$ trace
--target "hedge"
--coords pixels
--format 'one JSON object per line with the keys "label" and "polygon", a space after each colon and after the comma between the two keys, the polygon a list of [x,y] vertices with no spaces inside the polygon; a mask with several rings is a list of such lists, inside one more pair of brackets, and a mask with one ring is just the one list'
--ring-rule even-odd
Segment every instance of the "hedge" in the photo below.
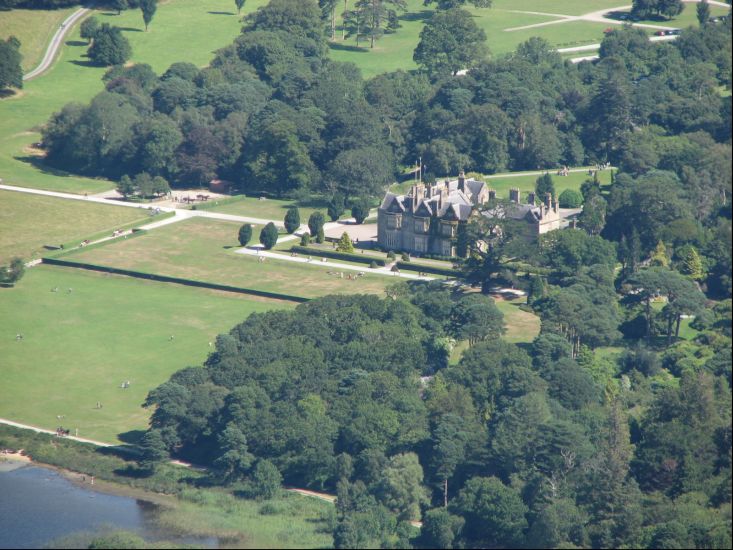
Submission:
{"label": "hedge", "polygon": [[353,254],[334,251],[317,249],[313,248],[295,245],[290,248],[291,252],[335,259],[347,261],[369,265],[373,262],[382,267],[386,265],[385,260],[370,256]]}
{"label": "hedge", "polygon": [[98,248],[121,241],[141,236],[146,234],[147,230],[142,230],[135,228],[131,234],[124,236],[120,236],[104,241],[95,243],[85,246],[76,245],[72,248],[72,247],[55,250],[43,258],[57,258],[74,254]]}
{"label": "hedge", "polygon": [[413,271],[445,276],[452,277],[462,277],[463,273],[457,270],[417,264],[411,262],[397,261],[396,263],[397,267],[401,270]]}
{"label": "hedge", "polygon": [[296,302],[300,303],[309,302],[308,298],[267,291],[232,286],[175,277],[154,274],[99,265],[80,262],[69,261],[56,258],[45,257],[41,260],[45,264],[76,268],[127,276],[159,282],[180,284],[184,285],[236,293],[247,294],[262,297]]}

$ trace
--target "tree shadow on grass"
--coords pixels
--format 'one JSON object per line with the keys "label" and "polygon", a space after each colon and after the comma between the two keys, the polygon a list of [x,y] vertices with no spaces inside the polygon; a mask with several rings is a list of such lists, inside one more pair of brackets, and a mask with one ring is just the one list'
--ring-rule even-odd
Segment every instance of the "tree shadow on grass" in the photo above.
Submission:
{"label": "tree shadow on grass", "polygon": [[126,432],[118,434],[118,439],[124,443],[129,444],[137,444],[146,432],[145,430],[131,430]]}
{"label": "tree shadow on grass", "polygon": [[369,48],[358,47],[354,45],[349,45],[341,43],[330,43],[329,46],[331,50],[346,51],[362,53],[369,53]]}
{"label": "tree shadow on grass", "polygon": [[143,32],[143,30],[139,28],[127,27],[120,27],[118,28],[122,31],[129,32]]}
{"label": "tree shadow on grass", "polygon": [[44,174],[51,175],[58,177],[76,177],[76,175],[66,171],[52,167],[45,163],[42,158],[30,155],[24,156],[14,156],[15,160],[31,165]]}
{"label": "tree shadow on grass", "polygon": [[431,18],[434,12],[430,10],[423,10],[416,12],[408,12],[403,14],[398,17],[399,20],[404,21],[423,21]]}
{"label": "tree shadow on grass", "polygon": [[206,13],[214,15],[227,15],[231,16],[232,15],[236,15],[235,13],[227,11],[209,11]]}
{"label": "tree shadow on grass", "polygon": [[66,47],[67,46],[73,46],[77,47],[90,45],[85,41],[73,40],[69,40],[65,42]]}
{"label": "tree shadow on grass", "polygon": [[2,99],[14,96],[16,93],[16,91],[12,89],[0,89],[0,99]]}
{"label": "tree shadow on grass", "polygon": [[70,60],[69,62],[72,64],[83,67],[98,67],[100,66],[89,60]]}

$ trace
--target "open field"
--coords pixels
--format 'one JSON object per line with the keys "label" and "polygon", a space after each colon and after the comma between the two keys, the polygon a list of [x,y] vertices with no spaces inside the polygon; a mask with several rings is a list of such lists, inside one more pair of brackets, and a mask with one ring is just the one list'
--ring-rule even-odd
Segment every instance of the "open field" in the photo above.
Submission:
{"label": "open field", "polygon": [[[39,163],[38,151],[28,146],[40,139],[39,129],[52,114],[71,101],[85,103],[104,88],[101,79],[106,69],[90,66],[85,56],[87,48],[86,41],[80,39],[78,25],[69,35],[53,67],[45,74],[25,84],[21,94],[0,101],[0,176],[9,184],[68,192],[100,192],[111,188],[115,185],[109,181],[81,177],[54,170]],[[214,51],[230,43],[240,31],[241,24],[231,0],[172,0],[160,5],[148,32],[143,32],[144,28],[140,10],[128,10],[117,16],[114,12],[102,11],[96,14],[100,21],[121,27],[131,43],[133,51],[132,62],[149,63],[156,72],[162,72],[173,62],[188,61],[201,66],[206,65],[213,56]],[[264,4],[266,0],[249,0],[242,13],[247,13]]]}
{"label": "open field", "polygon": [[144,236],[63,257],[68,260],[142,271],[146,272],[274,292],[309,298],[341,293],[367,293],[382,294],[385,287],[393,282],[390,277],[368,273],[357,282],[328,275],[325,268],[269,259],[261,264],[255,256],[235,254],[239,224],[195,218],[153,230]]}
{"label": "open field", "polygon": [[81,240],[95,233],[106,231],[110,232],[124,224],[137,221],[146,222],[150,216],[146,211],[56,198],[10,191],[0,190],[0,264],[6,263],[12,256],[19,256],[26,260],[38,257],[42,254],[44,245],[57,245],[77,239]]}
{"label": "open field", "polygon": [[[327,205],[318,201],[310,201],[305,203],[292,200],[283,200],[268,198],[261,200],[257,197],[251,197],[239,196],[237,201],[228,202],[224,204],[205,209],[209,211],[244,216],[254,217],[282,221],[288,209],[292,206],[298,206],[300,214],[301,223],[307,223],[309,217],[314,211],[318,210],[322,212],[327,221],[330,221],[327,215]],[[351,216],[346,210],[344,215]]]}
{"label": "open field", "polygon": [[16,36],[21,42],[20,51],[23,57],[22,62],[22,68],[25,73],[36,67],[41,60],[46,49],[55,31],[68,15],[74,12],[79,7],[71,7],[57,10],[42,10],[14,9],[10,11],[0,11],[0,39],[6,39],[10,36]]}
{"label": "open field", "polygon": [[[671,19],[667,19],[663,17],[637,21],[639,23],[666,26],[678,27],[683,29],[692,26],[696,27],[699,25],[696,14],[696,5],[691,3],[685,3],[683,12],[677,16]],[[709,5],[711,17],[725,16],[729,10],[719,6]],[[647,29],[652,35],[654,31],[651,29]]]}
{"label": "open field", "polygon": [[[40,266],[29,270],[21,282],[12,289],[0,289],[0,359],[4,381],[0,386],[0,416],[54,430],[60,423],[71,429],[79,428],[79,436],[115,443],[119,433],[146,428],[149,413],[140,407],[148,391],[163,382],[176,370],[201,363],[211,349],[207,344],[253,312],[293,306],[288,303],[94,273],[74,269]],[[128,380],[132,383],[128,389],[120,389],[120,383]],[[102,402],[103,409],[95,409],[96,401]],[[24,336],[19,342],[15,337],[18,333]],[[61,421],[56,415],[66,415]]]}

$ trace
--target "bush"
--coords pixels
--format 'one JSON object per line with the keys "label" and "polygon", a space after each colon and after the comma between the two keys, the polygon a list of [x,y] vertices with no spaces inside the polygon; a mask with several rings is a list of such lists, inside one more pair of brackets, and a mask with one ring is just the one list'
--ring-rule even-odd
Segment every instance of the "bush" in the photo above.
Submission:
{"label": "bush", "polygon": [[357,224],[362,224],[369,214],[369,205],[366,199],[360,199],[354,203],[351,209],[351,213],[355,220]]}
{"label": "bush", "polygon": [[337,221],[343,213],[345,208],[345,201],[343,195],[339,194],[335,194],[331,199],[328,204],[327,214],[332,221]]}
{"label": "bush", "polygon": [[278,238],[278,231],[276,227],[273,222],[269,222],[262,230],[260,234],[260,243],[268,250],[275,246],[277,242]]}
{"label": "bush", "polygon": [[269,499],[274,497],[279,493],[282,481],[282,477],[276,466],[267,460],[260,460],[255,467],[251,479],[251,486],[253,495],[260,498]]}
{"label": "bush", "polygon": [[336,249],[337,251],[347,253],[354,253],[354,248],[351,239],[346,231],[344,232],[341,237],[337,244]]}
{"label": "bush", "polygon": [[308,226],[310,234],[312,238],[317,238],[319,233],[322,232],[325,221],[323,214],[319,210],[311,214],[308,220]]}
{"label": "bush", "polygon": [[288,234],[294,233],[300,226],[300,216],[298,208],[293,206],[289,208],[285,216],[284,221],[284,225],[286,230]]}
{"label": "bush", "polygon": [[577,191],[570,189],[566,189],[560,194],[559,199],[559,208],[578,208],[582,206],[583,202],[583,197],[581,193]]}
{"label": "bush", "polygon": [[410,260],[410,255],[407,253],[402,253],[401,258],[401,260],[405,262],[409,262]]}
{"label": "bush", "polygon": [[0,283],[12,285],[21,279],[24,274],[25,268],[24,261],[20,258],[14,258],[8,266],[0,266]]}
{"label": "bush", "polygon": [[369,265],[370,268],[373,269],[379,268],[376,262],[377,261],[371,261]]}
{"label": "bush", "polygon": [[305,233],[301,236],[300,245],[304,247],[309,246],[310,242],[310,235],[309,233]]}
{"label": "bush", "polygon": [[238,235],[238,239],[241,246],[246,246],[250,241],[252,237],[252,224],[245,224],[240,227]]}
{"label": "bush", "polygon": [[390,251],[387,252],[387,259],[392,260],[394,260],[396,257],[395,252],[390,250]]}
{"label": "bush", "polygon": [[316,237],[316,241],[318,244],[322,244],[325,240],[325,235],[323,227],[319,227]]}

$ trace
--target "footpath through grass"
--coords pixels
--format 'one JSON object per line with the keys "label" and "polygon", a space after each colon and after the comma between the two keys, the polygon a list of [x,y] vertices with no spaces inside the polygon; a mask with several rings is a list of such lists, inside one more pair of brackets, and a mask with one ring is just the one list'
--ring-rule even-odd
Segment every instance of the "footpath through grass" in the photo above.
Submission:
{"label": "footpath through grass", "polygon": [[0,39],[4,40],[11,36],[15,36],[21,43],[20,51],[23,57],[21,65],[24,72],[28,72],[39,64],[55,32],[63,21],[72,13],[77,10],[78,6],[54,10],[45,10],[15,9],[7,11],[0,10]]}
{"label": "footpath through grass", "polygon": [[[253,312],[294,306],[288,303],[90,272],[77,269],[40,266],[28,270],[24,278],[13,289],[0,289],[0,362],[3,377],[0,386],[0,417],[51,429],[61,424],[73,430],[78,427],[80,436],[115,443],[119,434],[147,428],[149,412],[140,406],[149,391],[166,380],[173,372],[187,366],[200,365],[212,348],[208,345],[218,334],[226,332]],[[120,383],[130,380],[129,389],[120,389]],[[102,402],[103,409],[94,409],[97,402]],[[16,334],[22,334],[23,340],[16,340]]]}
{"label": "footpath through grass", "polygon": [[[328,273],[328,268],[271,259],[259,263],[258,257],[234,253],[238,247],[237,234],[240,224],[200,218],[194,218],[153,230],[141,237],[65,256],[65,260],[102,265],[164,275],[281,293],[300,297],[313,298],[331,294],[344,294],[363,293],[382,294],[385,287],[394,281],[388,276],[368,273],[358,280],[341,279]],[[258,242],[256,234],[251,243]]]}
{"label": "footpath through grass", "polygon": [[43,245],[51,245],[55,246],[75,240],[80,241],[95,233],[106,231],[110,232],[122,225],[137,221],[144,223],[151,218],[146,210],[77,201],[11,191],[0,190],[0,264],[6,263],[11,257],[18,256],[26,260],[40,257],[44,251]]}
{"label": "footpath through grass", "polygon": [[[19,95],[0,100],[0,176],[9,184],[75,193],[97,193],[115,186],[110,181],[80,177],[49,168],[40,162],[42,153],[30,145],[40,140],[39,130],[52,114],[71,101],[85,103],[104,88],[101,78],[107,68],[91,66],[85,56],[88,44],[79,37],[78,24],[69,34],[54,65],[47,73],[25,84]],[[160,74],[174,62],[185,61],[201,66],[208,64],[216,50],[232,42],[241,30],[241,23],[231,0],[171,0],[159,5],[149,31],[145,33],[140,9],[125,10],[121,15],[105,10],[95,13],[100,21],[121,27],[125,36],[130,40],[133,52],[132,62],[149,64]],[[243,13],[251,12],[267,0],[248,0]],[[6,12],[0,12],[1,20]]]}

